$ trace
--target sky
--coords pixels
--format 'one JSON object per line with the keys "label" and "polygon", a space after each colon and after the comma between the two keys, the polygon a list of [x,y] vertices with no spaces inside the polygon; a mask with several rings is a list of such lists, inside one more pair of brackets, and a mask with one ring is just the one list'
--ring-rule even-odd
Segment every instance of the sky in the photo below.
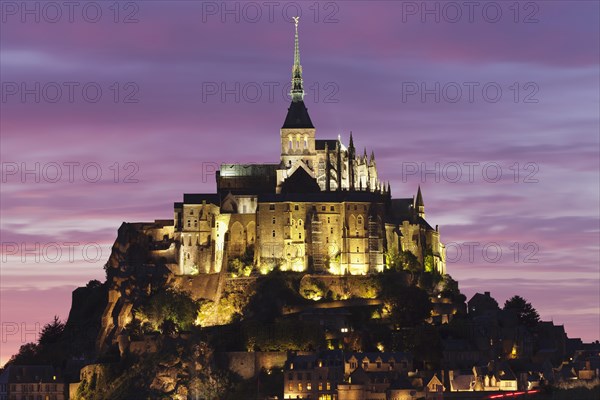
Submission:
{"label": "sky", "polygon": [[121,223],[172,218],[174,201],[181,201],[183,193],[215,192],[215,171],[220,163],[279,162],[279,132],[288,107],[293,53],[293,16],[300,15],[300,47],[307,106],[319,139],[338,137],[346,143],[352,131],[358,152],[374,150],[380,179],[391,184],[393,197],[413,197],[421,185],[429,224],[438,225],[447,250],[447,269],[467,296],[488,290],[500,304],[517,293],[531,302],[545,320],[564,325],[569,336],[589,341],[600,339],[600,60],[599,3],[595,1],[467,2],[403,1],[255,2],[170,1],[22,2],[0,2],[0,141],[1,175],[0,366],[26,342],[35,341],[40,328],[55,316],[67,319],[73,290],[93,279],[104,280],[104,266]]}

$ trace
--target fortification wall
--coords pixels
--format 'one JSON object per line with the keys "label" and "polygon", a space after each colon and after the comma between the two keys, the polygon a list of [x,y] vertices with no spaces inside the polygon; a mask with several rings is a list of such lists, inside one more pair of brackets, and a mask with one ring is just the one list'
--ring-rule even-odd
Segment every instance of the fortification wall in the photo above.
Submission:
{"label": "fortification wall", "polygon": [[262,369],[269,370],[276,368],[283,368],[284,365],[287,358],[287,352],[227,352],[218,354],[217,356],[222,366],[239,375],[245,379],[250,379],[256,376]]}

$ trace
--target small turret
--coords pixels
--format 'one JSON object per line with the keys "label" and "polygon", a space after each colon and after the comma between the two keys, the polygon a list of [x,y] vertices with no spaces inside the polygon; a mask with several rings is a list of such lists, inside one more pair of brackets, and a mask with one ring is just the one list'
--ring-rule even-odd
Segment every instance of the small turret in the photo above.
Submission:
{"label": "small turret", "polygon": [[419,217],[424,218],[425,218],[425,209],[422,195],[421,190],[419,185],[417,194],[415,202],[415,207],[414,207],[417,212]]}

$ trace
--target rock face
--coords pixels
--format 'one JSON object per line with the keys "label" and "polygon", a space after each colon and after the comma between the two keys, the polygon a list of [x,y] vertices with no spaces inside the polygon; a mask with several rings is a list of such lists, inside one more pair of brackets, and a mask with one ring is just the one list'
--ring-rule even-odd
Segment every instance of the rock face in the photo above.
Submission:
{"label": "rock face", "polygon": [[194,300],[203,299],[217,301],[225,284],[225,269],[220,273],[179,276],[178,258],[180,243],[174,239],[174,228],[172,220],[158,220],[152,223],[123,223],[118,230],[118,236],[113,246],[110,257],[106,265],[107,275],[107,289],[106,300],[96,344],[99,353],[104,353],[116,342],[123,329],[132,319],[132,310],[154,291],[170,288],[189,293]]}
{"label": "rock face", "polygon": [[96,346],[100,353],[106,351],[115,341],[125,325],[132,319],[131,311],[141,298],[149,294],[153,287],[166,287],[174,276],[168,266],[176,262],[176,244],[168,233],[157,240],[156,236],[165,232],[172,231],[172,221],[156,221],[152,223],[123,223],[118,231],[118,236],[112,248],[111,255],[106,265],[107,273],[107,303],[101,318],[101,327],[97,339]]}
{"label": "rock face", "polygon": [[107,294],[106,285],[103,285],[96,281],[92,281],[88,286],[75,289],[72,294],[72,303],[68,318],[65,327],[65,334],[69,343],[69,349],[73,356],[90,358],[94,358],[96,354],[96,340],[98,333],[101,328],[101,317],[107,304]]}

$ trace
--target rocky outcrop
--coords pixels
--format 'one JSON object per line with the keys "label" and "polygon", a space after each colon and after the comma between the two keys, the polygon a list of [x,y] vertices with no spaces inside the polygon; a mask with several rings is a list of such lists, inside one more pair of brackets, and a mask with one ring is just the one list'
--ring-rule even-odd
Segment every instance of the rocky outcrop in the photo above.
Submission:
{"label": "rocky outcrop", "polygon": [[101,326],[97,339],[96,346],[100,353],[107,351],[116,341],[117,337],[132,318],[132,309],[151,293],[153,288],[165,288],[174,276],[169,266],[177,261],[177,245],[172,236],[172,221],[156,221],[152,223],[123,223],[118,231],[118,236],[113,246],[110,257],[106,265],[107,277],[107,301],[101,319]]}

